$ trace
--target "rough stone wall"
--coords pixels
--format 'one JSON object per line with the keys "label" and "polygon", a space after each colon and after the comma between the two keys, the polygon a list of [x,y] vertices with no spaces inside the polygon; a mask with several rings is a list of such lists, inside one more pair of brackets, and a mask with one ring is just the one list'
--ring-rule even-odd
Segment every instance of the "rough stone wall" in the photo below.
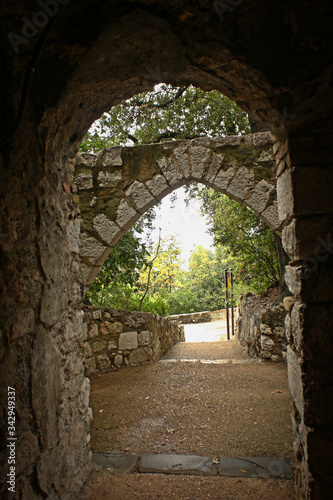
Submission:
{"label": "rough stone wall", "polygon": [[[266,123],[274,136],[274,152],[277,164],[279,216],[284,226],[283,245],[292,260],[287,271],[288,286],[297,300],[286,321],[290,347],[288,358],[289,383],[294,402],[293,414],[298,498],[315,499],[330,498],[333,487],[333,382],[333,351],[332,336],[333,300],[332,187],[333,183],[332,42],[332,2],[261,2],[250,0],[223,5],[209,1],[147,0],[140,2],[100,0],[97,10],[95,0],[55,2],[60,12],[44,27],[45,16],[35,16],[42,7],[34,0],[2,0],[1,7],[1,135],[11,136],[5,142],[1,136],[0,234],[1,298],[1,459],[6,470],[6,426],[7,384],[16,389],[18,450],[16,498],[78,498],[81,483],[89,474],[89,433],[87,400],[81,398],[85,383],[78,341],[82,334],[82,316],[79,312],[83,283],[75,277],[80,274],[76,258],[79,239],[77,231],[74,188],[67,167],[91,123],[113,105],[160,82],[220,90]],[[15,50],[8,38],[9,32],[22,36],[23,18],[37,21],[35,33],[23,40]],[[94,29],[86,29],[88,19]],[[54,377],[49,376],[50,363]]]}
{"label": "rough stone wall", "polygon": [[287,312],[282,305],[274,305],[260,311],[247,307],[248,295],[239,300],[239,314],[237,320],[237,324],[236,337],[245,348],[247,353],[252,356],[268,360],[277,361],[286,360],[288,343],[285,331],[284,323]]}
{"label": "rough stone wall", "polygon": [[85,341],[82,345],[85,355],[85,371],[86,375],[104,372],[124,366],[129,366],[159,360],[175,343],[184,341],[184,331],[183,327],[173,324],[167,319],[151,313],[113,310],[105,308],[98,308],[88,305],[84,310],[84,319]]}
{"label": "rough stone wall", "polygon": [[273,156],[271,135],[267,132],[242,137],[236,136],[208,138],[200,138],[189,141],[177,141],[131,147],[111,147],[97,154],[81,154],[76,157],[76,183],[79,195],[82,221],[80,238],[81,278],[88,288],[91,284],[112,247],[132,224],[147,210],[175,189],[186,183],[193,181],[199,181],[210,186],[249,207],[265,222],[277,232],[281,233],[281,224],[279,220],[276,197],[276,168]]}

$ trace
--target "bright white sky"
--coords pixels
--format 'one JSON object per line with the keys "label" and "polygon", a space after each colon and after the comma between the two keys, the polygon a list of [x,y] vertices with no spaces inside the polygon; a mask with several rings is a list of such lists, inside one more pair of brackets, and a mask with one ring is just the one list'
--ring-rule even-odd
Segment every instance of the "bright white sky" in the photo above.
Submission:
{"label": "bright white sky", "polygon": [[174,192],[170,195],[165,197],[157,211],[157,216],[154,223],[156,228],[150,236],[155,245],[158,241],[159,226],[162,229],[161,234],[162,240],[168,236],[174,236],[179,243],[182,249],[182,259],[187,261],[193,248],[200,245],[208,249],[213,246],[213,238],[208,234],[205,220],[200,213],[200,206],[198,202],[191,200],[187,208],[185,201],[185,189],[182,187],[175,191],[177,194],[177,199],[175,203],[175,207],[171,209],[171,202],[170,198]]}

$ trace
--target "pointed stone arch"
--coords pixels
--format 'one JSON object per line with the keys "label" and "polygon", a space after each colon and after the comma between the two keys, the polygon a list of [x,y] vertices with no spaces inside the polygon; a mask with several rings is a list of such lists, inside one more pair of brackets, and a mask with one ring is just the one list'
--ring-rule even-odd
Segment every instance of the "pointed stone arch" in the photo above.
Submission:
{"label": "pointed stone arch", "polygon": [[248,207],[277,233],[281,232],[276,196],[276,170],[272,147],[272,140],[269,133],[258,133],[253,135],[206,138],[202,138],[129,147],[114,147],[106,149],[97,154],[81,154],[76,157],[76,182],[79,192],[81,216],[80,251],[80,280],[86,288],[91,285],[112,248],[131,225],[137,221],[145,212],[174,190],[187,183],[198,181],[211,187]]}

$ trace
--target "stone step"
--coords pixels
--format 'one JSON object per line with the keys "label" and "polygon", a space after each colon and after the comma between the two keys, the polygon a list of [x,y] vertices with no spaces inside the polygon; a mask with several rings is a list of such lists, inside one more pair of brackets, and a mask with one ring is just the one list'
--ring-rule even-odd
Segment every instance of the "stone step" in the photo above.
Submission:
{"label": "stone step", "polygon": [[123,453],[113,453],[93,452],[92,455],[93,466],[99,470],[106,469],[116,473],[132,473],[137,470],[140,473],[156,473],[211,476],[238,477],[269,479],[292,479],[293,475],[292,467],[289,462],[282,458],[268,457],[224,457],[217,459],[195,455],[148,454],[143,454],[142,456]]}

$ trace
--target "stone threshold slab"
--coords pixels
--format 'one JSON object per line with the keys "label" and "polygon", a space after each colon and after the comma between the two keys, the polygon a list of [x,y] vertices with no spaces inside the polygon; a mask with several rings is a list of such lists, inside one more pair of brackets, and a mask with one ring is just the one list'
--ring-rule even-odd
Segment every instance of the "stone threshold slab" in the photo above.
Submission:
{"label": "stone threshold slab", "polygon": [[232,359],[221,359],[215,360],[195,359],[162,359],[164,360],[159,360],[159,363],[175,363],[179,362],[184,363],[199,363],[197,362],[204,364],[246,364],[261,363],[261,360],[257,359],[244,360]]}
{"label": "stone threshold slab", "polygon": [[106,469],[116,473],[132,473],[137,470],[141,473],[156,473],[212,476],[258,478],[267,479],[292,479],[293,475],[291,466],[284,458],[264,457],[237,457],[214,459],[196,455],[147,454],[143,454],[142,456],[123,453],[113,453],[93,452],[92,455],[93,466],[98,470]]}

